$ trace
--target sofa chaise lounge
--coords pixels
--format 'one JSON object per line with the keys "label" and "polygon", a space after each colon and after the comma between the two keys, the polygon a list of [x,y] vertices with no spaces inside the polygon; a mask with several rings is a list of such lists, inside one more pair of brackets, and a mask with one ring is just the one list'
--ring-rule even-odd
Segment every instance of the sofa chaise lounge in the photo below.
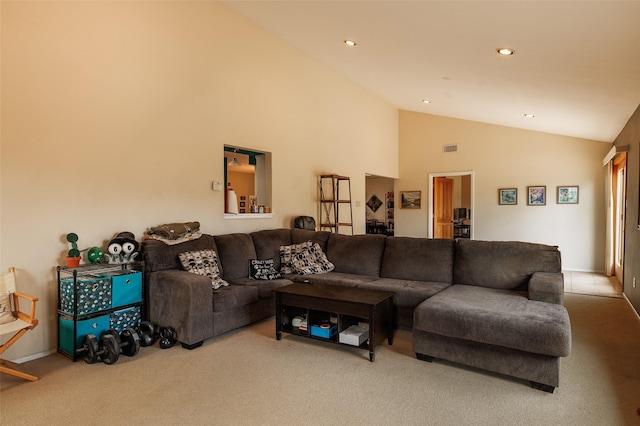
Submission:
{"label": "sofa chaise lounge", "polygon": [[[145,286],[148,318],[153,322],[175,328],[182,346],[190,349],[200,346],[204,340],[271,316],[275,313],[274,289],[295,282],[312,282],[393,291],[394,326],[413,328],[413,345],[417,357],[424,360],[443,359],[530,381],[533,387],[550,392],[559,384],[560,358],[570,355],[571,332],[568,314],[562,304],[564,290],[560,253],[556,247],[523,242],[498,242],[361,235],[350,236],[293,228],[211,236],[206,234],[197,239],[173,245],[154,240],[144,240],[141,251],[145,270]],[[304,275],[287,273],[276,279],[258,280],[250,278],[249,264],[252,259],[272,259],[275,270],[281,270],[281,248],[308,242],[316,243],[335,268],[330,272]],[[209,277],[186,272],[178,259],[178,253],[206,249],[216,251],[220,276],[230,284],[213,290]]]}

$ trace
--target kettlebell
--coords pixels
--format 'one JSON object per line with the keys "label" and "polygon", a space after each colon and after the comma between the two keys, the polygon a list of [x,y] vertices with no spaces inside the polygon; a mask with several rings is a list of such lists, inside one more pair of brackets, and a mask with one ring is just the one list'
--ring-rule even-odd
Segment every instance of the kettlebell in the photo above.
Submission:
{"label": "kettlebell", "polygon": [[142,321],[139,326],[138,333],[140,337],[140,345],[144,347],[152,346],[156,341],[158,336],[156,326],[152,323],[148,321]]}

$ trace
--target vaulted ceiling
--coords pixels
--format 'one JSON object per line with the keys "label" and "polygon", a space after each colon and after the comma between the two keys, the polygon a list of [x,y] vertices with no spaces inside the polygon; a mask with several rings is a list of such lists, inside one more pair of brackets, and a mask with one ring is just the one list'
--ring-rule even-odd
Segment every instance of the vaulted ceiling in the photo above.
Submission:
{"label": "vaulted ceiling", "polygon": [[[316,1],[222,1],[236,12],[400,109],[609,142],[613,141],[640,103],[640,1]],[[505,47],[516,50],[512,56],[500,56],[495,49]],[[357,42],[355,47],[345,46],[344,39]]]}

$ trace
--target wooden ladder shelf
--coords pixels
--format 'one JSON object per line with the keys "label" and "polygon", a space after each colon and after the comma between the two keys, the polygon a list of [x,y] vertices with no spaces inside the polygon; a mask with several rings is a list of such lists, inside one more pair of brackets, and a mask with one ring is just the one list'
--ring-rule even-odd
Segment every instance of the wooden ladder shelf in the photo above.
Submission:
{"label": "wooden ladder shelf", "polygon": [[334,174],[327,175],[321,175],[319,180],[320,200],[320,230],[327,229],[331,232],[340,233],[340,228],[351,227],[351,233],[353,236],[353,220],[350,179],[351,178]]}

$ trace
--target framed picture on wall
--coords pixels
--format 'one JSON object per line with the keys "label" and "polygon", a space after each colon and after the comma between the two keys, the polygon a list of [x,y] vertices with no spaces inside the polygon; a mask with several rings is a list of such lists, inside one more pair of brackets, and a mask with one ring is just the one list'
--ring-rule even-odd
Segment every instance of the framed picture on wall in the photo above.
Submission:
{"label": "framed picture on wall", "polygon": [[244,201],[240,201],[240,203],[239,203],[241,208],[247,207],[246,206],[246,202]]}
{"label": "framed picture on wall", "polygon": [[421,191],[401,191],[401,209],[421,209]]}
{"label": "framed picture on wall", "polygon": [[369,208],[375,213],[379,208],[381,205],[382,207],[382,202],[374,193],[366,203]]}
{"label": "framed picture on wall", "polygon": [[517,188],[500,188],[499,191],[499,205],[517,205]]}
{"label": "framed picture on wall", "polygon": [[557,204],[579,204],[579,186],[557,186]]}
{"label": "framed picture on wall", "polygon": [[546,205],[546,186],[527,186],[528,197],[527,204],[533,206],[539,206]]}

